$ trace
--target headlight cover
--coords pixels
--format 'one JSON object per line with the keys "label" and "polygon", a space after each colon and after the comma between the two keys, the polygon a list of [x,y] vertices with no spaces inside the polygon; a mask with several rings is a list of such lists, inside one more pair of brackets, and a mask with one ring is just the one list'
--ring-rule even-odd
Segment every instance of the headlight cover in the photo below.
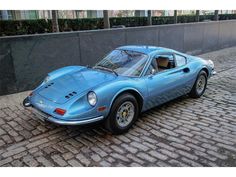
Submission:
{"label": "headlight cover", "polygon": [[212,60],[208,60],[208,63],[211,68],[214,69],[214,62]]}
{"label": "headlight cover", "polygon": [[97,102],[97,97],[95,93],[96,92],[90,91],[87,96],[88,101],[91,106],[95,106]]}

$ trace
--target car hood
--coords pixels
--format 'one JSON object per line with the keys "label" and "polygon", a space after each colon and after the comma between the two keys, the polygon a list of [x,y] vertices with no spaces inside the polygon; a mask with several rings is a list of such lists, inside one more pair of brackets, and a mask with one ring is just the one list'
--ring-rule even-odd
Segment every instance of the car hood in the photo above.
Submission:
{"label": "car hood", "polygon": [[39,89],[38,94],[47,99],[54,102],[59,104],[63,104],[73,98],[77,96],[86,91],[89,91],[95,87],[106,82],[108,82],[114,80],[117,76],[112,73],[105,72],[97,70],[89,69],[83,69],[85,70],[70,73],[62,76],[51,81],[44,85]]}

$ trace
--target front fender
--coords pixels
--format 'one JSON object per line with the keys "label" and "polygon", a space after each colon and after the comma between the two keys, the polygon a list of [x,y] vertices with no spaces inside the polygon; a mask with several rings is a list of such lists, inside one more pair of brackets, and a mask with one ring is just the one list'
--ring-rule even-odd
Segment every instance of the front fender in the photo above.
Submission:
{"label": "front fender", "polygon": [[124,92],[131,91],[133,91],[139,94],[144,101],[144,96],[142,95],[140,91],[135,88],[131,87],[126,87],[121,89],[113,96],[113,97],[109,106],[111,108],[112,105],[115,100],[118,96],[119,95]]}
{"label": "front fender", "polygon": [[121,79],[117,81],[117,80],[111,83],[101,86],[98,88],[94,89],[94,92],[97,94],[99,106],[106,106],[107,108],[107,114],[109,113],[112,105],[117,96],[123,92],[128,91],[133,91],[140,95],[141,96],[143,100],[143,105],[145,101],[148,93],[147,88],[145,81],[141,78],[135,78],[133,79]]}

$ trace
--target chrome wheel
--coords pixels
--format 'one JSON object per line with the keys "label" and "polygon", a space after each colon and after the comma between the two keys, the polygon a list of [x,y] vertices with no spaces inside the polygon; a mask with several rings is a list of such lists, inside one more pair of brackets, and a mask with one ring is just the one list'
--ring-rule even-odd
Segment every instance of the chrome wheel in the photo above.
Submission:
{"label": "chrome wheel", "polygon": [[123,128],[124,127],[128,126],[132,121],[134,117],[135,113],[135,107],[133,103],[129,101],[127,101],[122,104],[121,105],[118,109],[117,113],[116,114],[116,121],[119,126]]}
{"label": "chrome wheel", "polygon": [[199,95],[201,95],[205,88],[206,82],[206,77],[204,75],[200,75],[197,81],[196,90]]}

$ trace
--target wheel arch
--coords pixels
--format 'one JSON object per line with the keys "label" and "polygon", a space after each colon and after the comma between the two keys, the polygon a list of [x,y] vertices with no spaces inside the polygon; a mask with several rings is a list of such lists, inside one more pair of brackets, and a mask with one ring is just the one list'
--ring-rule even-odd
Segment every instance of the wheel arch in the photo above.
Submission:
{"label": "wheel arch", "polygon": [[201,71],[205,71],[207,75],[208,78],[209,76],[209,71],[207,67],[203,67],[200,71],[201,73]]}
{"label": "wheel arch", "polygon": [[137,101],[139,106],[139,111],[140,113],[143,107],[144,98],[143,97],[141,93],[137,90],[133,88],[125,88],[127,89],[123,89],[118,92],[113,98],[111,102],[110,108],[110,110],[114,102],[119,96],[123,94],[128,93],[132,95],[136,98]]}

